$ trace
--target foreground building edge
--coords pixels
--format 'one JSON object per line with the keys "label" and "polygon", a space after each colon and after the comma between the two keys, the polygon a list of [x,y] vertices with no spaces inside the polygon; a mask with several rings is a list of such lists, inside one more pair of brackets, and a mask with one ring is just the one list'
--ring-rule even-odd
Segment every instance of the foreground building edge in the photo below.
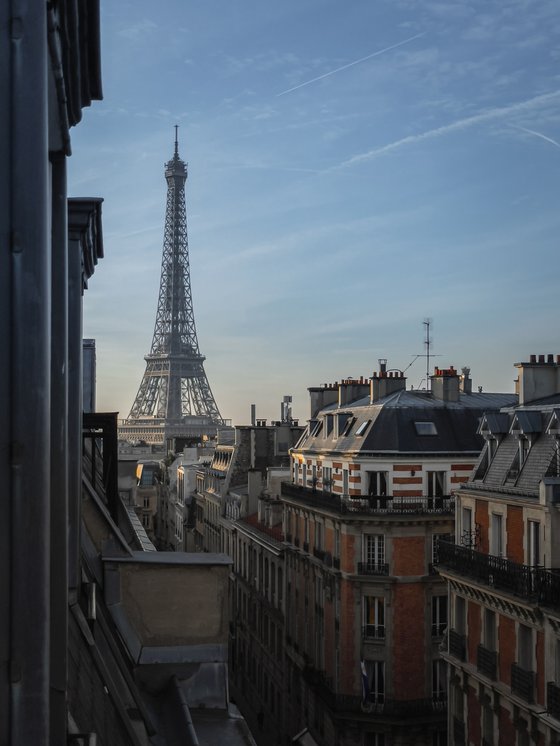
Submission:
{"label": "foreground building edge", "polygon": [[[210,742],[253,743],[242,718],[229,706],[227,683],[227,579],[231,560],[222,555],[169,554],[134,550],[135,528],[118,497],[116,476],[117,450],[116,414],[88,415],[82,431],[82,295],[103,252],[100,198],[66,200],[66,158],[70,153],[69,128],[81,119],[81,109],[101,97],[98,4],[95,0],[75,9],[58,2],[21,9],[21,18],[10,19],[10,5],[1,5],[2,28],[11,30],[10,42],[0,45],[1,104],[0,234],[11,251],[1,252],[0,269],[3,338],[10,353],[0,367],[0,379],[6,398],[0,410],[2,438],[0,468],[4,483],[0,591],[0,743],[22,745],[105,744],[198,743],[197,732]],[[191,616],[191,603],[204,611],[204,626]],[[175,603],[175,614],[166,612],[169,601]],[[208,703],[202,691],[215,699]]]}

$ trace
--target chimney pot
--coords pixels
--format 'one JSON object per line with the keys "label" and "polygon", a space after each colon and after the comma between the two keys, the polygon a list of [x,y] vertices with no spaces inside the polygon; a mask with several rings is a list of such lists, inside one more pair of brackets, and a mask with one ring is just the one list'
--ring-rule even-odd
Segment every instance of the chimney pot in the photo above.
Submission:
{"label": "chimney pot", "polygon": [[539,354],[538,358],[538,362],[540,363],[544,363],[545,361],[545,355],[543,354]]}
{"label": "chimney pot", "polygon": [[547,363],[552,364],[554,363],[554,355],[552,354],[548,354],[547,357]]}
{"label": "chimney pot", "polygon": [[536,363],[536,356],[535,354],[531,354],[530,357],[530,363]]}
{"label": "chimney pot", "polygon": [[560,354],[557,354],[556,357],[556,364],[559,365],[560,365]]}

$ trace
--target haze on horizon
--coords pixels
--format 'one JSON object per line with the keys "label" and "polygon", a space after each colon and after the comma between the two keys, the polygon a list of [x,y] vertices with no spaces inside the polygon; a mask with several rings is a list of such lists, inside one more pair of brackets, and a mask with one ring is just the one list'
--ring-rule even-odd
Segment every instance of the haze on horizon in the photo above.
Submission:
{"label": "haze on horizon", "polygon": [[[104,102],[95,102],[73,134],[68,191],[74,196],[102,196],[105,255],[85,295],[84,336],[97,339],[97,408],[127,415],[139,385],[152,338],[158,294],[166,189],[162,166],[173,154],[174,124],[179,124],[180,156],[188,162],[187,201],[192,288],[197,331],[209,381],[223,416],[241,424],[249,421],[250,403],[256,403],[259,418],[279,419],[282,395],[293,394],[293,415],[303,420],[308,416],[307,387],[376,371],[378,358],[388,358],[389,367],[405,369],[423,348],[423,319],[433,317],[434,365],[470,366],[474,385],[496,391],[512,391],[516,363],[534,353],[560,353],[558,321],[560,134],[560,10],[555,0],[376,1],[294,0],[272,4],[250,0],[198,3],[169,0],[156,6],[141,0],[135,3],[102,4]],[[425,362],[420,358],[406,373],[416,388],[425,377]]]}

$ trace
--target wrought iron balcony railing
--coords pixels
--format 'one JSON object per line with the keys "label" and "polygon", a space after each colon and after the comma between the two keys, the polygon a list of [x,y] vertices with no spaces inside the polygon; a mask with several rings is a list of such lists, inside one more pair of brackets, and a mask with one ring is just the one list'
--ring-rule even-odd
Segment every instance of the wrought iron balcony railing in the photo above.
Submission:
{"label": "wrought iron balcony railing", "polygon": [[560,720],[560,686],[554,682],[548,682],[547,687],[547,713],[558,720]]}
{"label": "wrought iron balcony railing", "polygon": [[486,554],[473,549],[446,542],[441,540],[438,544],[439,564],[440,569],[447,568],[459,574],[491,587],[516,595],[536,604],[560,609],[560,571],[519,564],[505,558]]}
{"label": "wrought iron balcony railing", "polygon": [[287,482],[282,482],[282,496],[289,498],[294,498],[313,507],[324,508],[342,514],[348,513],[365,515],[372,514],[408,515],[413,514],[432,514],[453,515],[455,510],[455,496],[433,497],[399,497],[367,495],[355,496],[327,492]]}
{"label": "wrought iron balcony railing", "polygon": [[364,640],[373,639],[377,639],[377,640],[385,638],[385,625],[379,625],[367,624],[362,627],[362,637]]}
{"label": "wrought iron balcony railing", "polygon": [[447,709],[447,699],[445,695],[429,698],[410,700],[388,699],[383,692],[371,692],[365,700],[362,696],[352,695],[346,695],[334,692],[332,681],[323,673],[310,666],[303,671],[304,678],[308,684],[332,711],[341,712],[368,714],[372,716],[385,716],[405,718],[423,717],[433,715],[439,719],[445,716]]}
{"label": "wrought iron balcony railing", "polygon": [[466,636],[452,629],[448,629],[448,633],[449,653],[454,657],[461,661],[465,661],[466,657]]}
{"label": "wrought iron balcony railing", "polygon": [[513,693],[514,693],[529,703],[533,703],[534,699],[535,677],[535,673],[522,668],[515,663],[513,663],[511,667],[511,688]]}
{"label": "wrought iron balcony railing", "polygon": [[358,575],[380,575],[384,576],[389,575],[389,567],[388,563],[374,563],[358,562]]}
{"label": "wrought iron balcony railing", "polygon": [[496,680],[497,668],[497,652],[488,649],[482,645],[478,645],[477,652],[477,670],[492,680]]}

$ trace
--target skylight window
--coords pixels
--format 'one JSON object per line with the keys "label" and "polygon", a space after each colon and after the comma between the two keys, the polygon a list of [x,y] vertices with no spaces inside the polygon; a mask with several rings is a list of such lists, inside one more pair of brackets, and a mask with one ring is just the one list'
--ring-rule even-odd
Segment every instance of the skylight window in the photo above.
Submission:
{"label": "skylight window", "polygon": [[417,435],[422,436],[433,436],[438,434],[436,429],[435,423],[431,422],[422,422],[418,421],[414,423]]}
{"label": "skylight window", "polygon": [[364,434],[371,422],[371,420],[367,420],[360,425],[356,431],[355,435],[358,436],[363,436]]}

